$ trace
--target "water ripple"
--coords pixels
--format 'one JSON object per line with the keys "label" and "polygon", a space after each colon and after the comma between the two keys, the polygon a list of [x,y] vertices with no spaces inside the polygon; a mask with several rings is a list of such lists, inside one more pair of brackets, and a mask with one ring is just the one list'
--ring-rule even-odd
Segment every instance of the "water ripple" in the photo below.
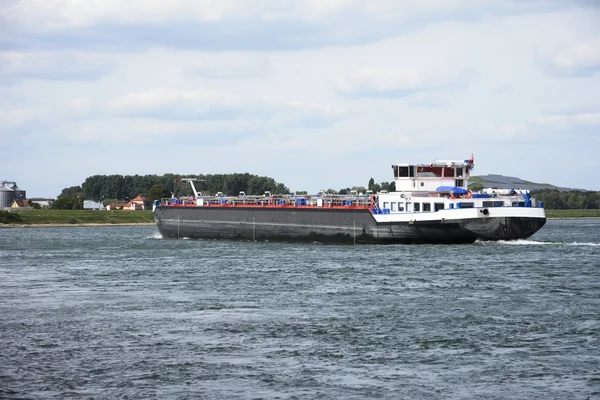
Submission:
{"label": "water ripple", "polygon": [[600,396],[600,270],[598,266],[600,224],[596,221],[551,221],[531,239],[512,242],[479,242],[472,245],[442,245],[342,246],[162,239],[154,227],[37,228],[0,230],[0,350],[3,366],[0,370],[0,398],[157,398],[302,399],[306,398],[515,399],[589,399]]}

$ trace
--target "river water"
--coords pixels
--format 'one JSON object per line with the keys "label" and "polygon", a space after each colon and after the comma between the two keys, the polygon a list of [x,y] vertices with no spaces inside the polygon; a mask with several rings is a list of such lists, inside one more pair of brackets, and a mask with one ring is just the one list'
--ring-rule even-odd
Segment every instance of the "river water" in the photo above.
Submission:
{"label": "river water", "polygon": [[600,220],[551,220],[531,240],[463,245],[345,245],[293,244],[161,239],[155,227],[89,227],[0,229],[0,397],[18,399],[113,398],[304,399],[368,399],[591,399],[600,397]]}

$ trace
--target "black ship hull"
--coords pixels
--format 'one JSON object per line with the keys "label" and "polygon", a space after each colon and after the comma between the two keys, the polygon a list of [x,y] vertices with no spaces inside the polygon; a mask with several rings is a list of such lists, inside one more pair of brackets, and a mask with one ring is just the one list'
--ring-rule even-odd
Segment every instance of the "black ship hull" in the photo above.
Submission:
{"label": "black ship hull", "polygon": [[384,244],[407,243],[432,243],[449,244],[470,243],[480,240],[511,240],[528,238],[540,229],[546,222],[545,218],[517,216],[513,217],[473,218],[451,220],[447,219],[424,221],[412,220],[389,222],[378,222],[368,209],[292,208],[248,207],[192,207],[158,206],[153,213],[160,233],[167,238],[213,239],[339,243],[361,243]]}

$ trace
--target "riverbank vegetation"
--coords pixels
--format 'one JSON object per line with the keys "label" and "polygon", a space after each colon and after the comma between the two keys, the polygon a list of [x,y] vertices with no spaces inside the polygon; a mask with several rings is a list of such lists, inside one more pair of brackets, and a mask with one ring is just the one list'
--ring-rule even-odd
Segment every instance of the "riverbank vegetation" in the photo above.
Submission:
{"label": "riverbank vegetation", "polygon": [[65,210],[45,209],[33,210],[19,210],[18,212],[8,211],[0,211],[0,223],[4,224],[19,225],[39,225],[68,224],[72,225],[85,224],[133,224],[154,223],[152,212],[148,210],[142,211],[117,210],[113,211],[99,210]]}
{"label": "riverbank vegetation", "polygon": [[596,191],[583,191],[579,190],[561,191],[554,189],[550,190],[542,190],[532,191],[532,196],[538,201],[542,201],[546,210],[574,210],[581,209],[585,210],[590,209],[600,209],[600,192]]}
{"label": "riverbank vegetation", "polygon": [[233,174],[198,175],[177,175],[173,174],[157,175],[96,175],[88,177],[80,186],[75,186],[63,189],[61,193],[53,204],[52,209],[76,210],[83,209],[83,200],[92,200],[104,203],[128,201],[139,195],[145,196],[151,203],[156,199],[174,196],[178,197],[194,195],[188,182],[181,180],[185,178],[192,178],[197,180],[196,185],[197,190],[209,194],[220,192],[235,195],[242,191],[248,194],[260,195],[267,191],[274,193],[289,193],[289,189],[284,184],[276,182],[273,178],[254,175],[247,173],[235,173]]}
{"label": "riverbank vegetation", "polygon": [[577,219],[596,218],[600,218],[600,209],[576,209],[558,210],[546,209],[546,217],[550,219],[569,219],[573,218]]}
{"label": "riverbank vegetation", "polygon": [[19,224],[23,223],[23,222],[19,214],[15,212],[7,211],[0,211],[0,224]]}

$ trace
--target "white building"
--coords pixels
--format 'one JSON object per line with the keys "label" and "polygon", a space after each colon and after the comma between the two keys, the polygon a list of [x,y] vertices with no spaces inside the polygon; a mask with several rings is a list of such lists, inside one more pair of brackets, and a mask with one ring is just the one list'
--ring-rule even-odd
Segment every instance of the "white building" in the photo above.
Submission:
{"label": "white building", "polygon": [[86,210],[99,210],[103,208],[102,204],[99,202],[98,202],[91,200],[84,200],[83,205],[83,209]]}

